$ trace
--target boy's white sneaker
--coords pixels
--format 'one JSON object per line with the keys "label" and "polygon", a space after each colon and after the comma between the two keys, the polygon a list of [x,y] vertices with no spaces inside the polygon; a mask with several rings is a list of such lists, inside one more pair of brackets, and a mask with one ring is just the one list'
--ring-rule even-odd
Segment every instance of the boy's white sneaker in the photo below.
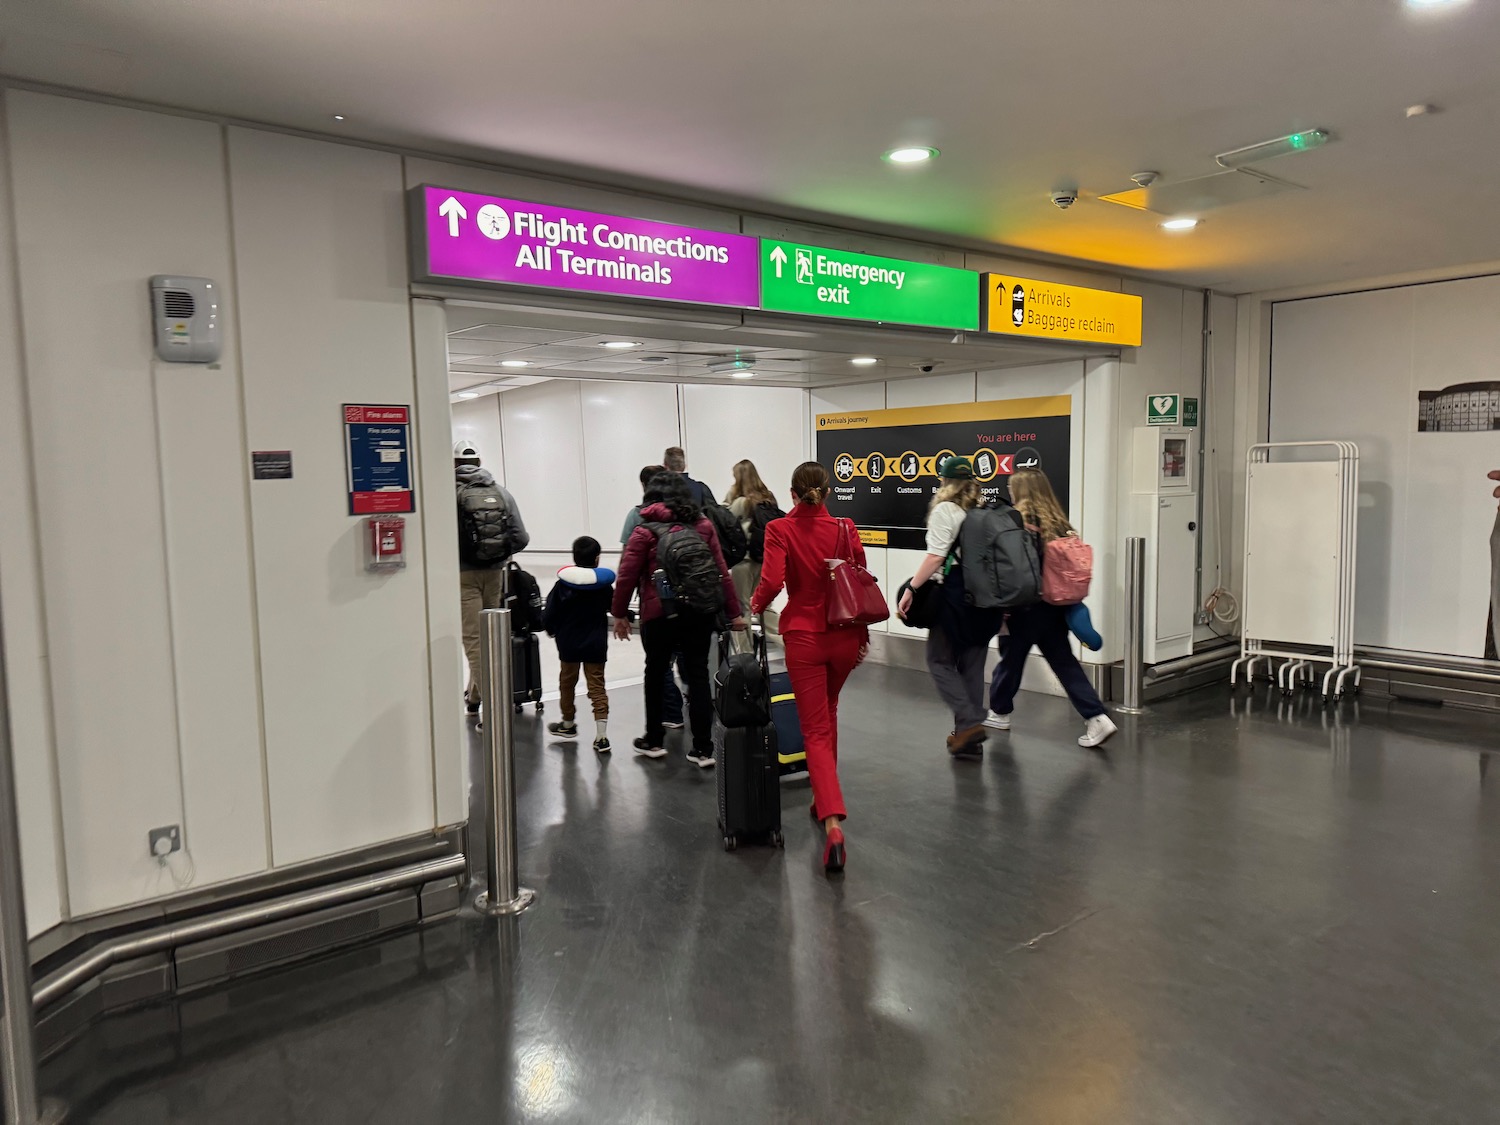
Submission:
{"label": "boy's white sneaker", "polygon": [[1002,715],[997,713],[991,713],[986,721],[985,725],[1001,731],[1010,731],[1012,723],[1012,716],[1009,714]]}
{"label": "boy's white sneaker", "polygon": [[1102,714],[1087,720],[1085,732],[1077,741],[1080,746],[1086,748],[1096,748],[1117,732],[1117,727],[1108,715]]}

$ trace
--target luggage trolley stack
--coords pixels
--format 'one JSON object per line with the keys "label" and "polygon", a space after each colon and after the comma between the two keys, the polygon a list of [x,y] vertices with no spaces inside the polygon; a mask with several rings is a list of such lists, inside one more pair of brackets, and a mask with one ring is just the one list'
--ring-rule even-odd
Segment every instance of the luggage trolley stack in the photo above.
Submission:
{"label": "luggage trolley stack", "polygon": [[1358,688],[1360,672],[1353,659],[1359,474],[1357,446],[1347,441],[1263,443],[1251,447],[1247,460],[1243,610],[1241,654],[1231,668],[1231,686],[1252,681],[1262,663],[1267,680],[1275,666],[1277,683],[1286,694],[1318,682],[1318,668],[1328,665],[1320,680],[1325,703]]}

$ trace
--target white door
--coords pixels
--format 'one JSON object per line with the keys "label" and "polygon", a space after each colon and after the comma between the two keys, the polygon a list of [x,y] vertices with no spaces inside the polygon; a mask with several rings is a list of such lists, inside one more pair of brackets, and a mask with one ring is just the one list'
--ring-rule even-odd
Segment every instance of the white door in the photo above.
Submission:
{"label": "white door", "polygon": [[1156,638],[1160,642],[1192,635],[1195,612],[1196,533],[1196,496],[1189,494],[1161,497],[1158,502],[1158,545],[1156,607]]}

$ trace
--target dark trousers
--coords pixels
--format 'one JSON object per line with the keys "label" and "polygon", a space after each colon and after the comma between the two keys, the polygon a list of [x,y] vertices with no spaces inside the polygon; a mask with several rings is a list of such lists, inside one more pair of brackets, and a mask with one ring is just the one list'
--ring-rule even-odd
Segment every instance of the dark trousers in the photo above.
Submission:
{"label": "dark trousers", "polygon": [[671,670],[674,662],[686,682],[686,674],[681,669],[682,662],[680,654],[672,653],[664,679],[662,698],[663,702],[663,721],[667,723],[680,724],[684,718],[684,699]]}
{"label": "dark trousers", "polygon": [[674,618],[659,618],[641,623],[641,636],[646,658],[644,684],[647,736],[650,745],[658,747],[664,744],[664,697],[674,655],[678,657],[678,669],[685,682],[693,745],[696,750],[711,755],[713,751],[711,723],[713,712],[708,663],[709,649],[714,630],[714,622],[705,616],[683,613]]}
{"label": "dark trousers", "polygon": [[990,706],[997,714],[1008,715],[1013,711],[1015,694],[1020,688],[1027,658],[1033,646],[1038,648],[1060,681],[1075,708],[1085,720],[1103,714],[1106,710],[1072,651],[1064,607],[1044,603],[1011,610],[1008,617],[1008,635],[1001,638],[1001,659],[992,679]]}

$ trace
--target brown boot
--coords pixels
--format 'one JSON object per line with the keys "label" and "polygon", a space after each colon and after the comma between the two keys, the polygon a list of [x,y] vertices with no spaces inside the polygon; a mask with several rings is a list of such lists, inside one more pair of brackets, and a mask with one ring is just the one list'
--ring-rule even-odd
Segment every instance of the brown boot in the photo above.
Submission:
{"label": "brown boot", "polygon": [[988,731],[982,723],[962,731],[956,731],[948,737],[947,742],[949,753],[956,758],[975,759],[982,757],[982,746],[988,737]]}

